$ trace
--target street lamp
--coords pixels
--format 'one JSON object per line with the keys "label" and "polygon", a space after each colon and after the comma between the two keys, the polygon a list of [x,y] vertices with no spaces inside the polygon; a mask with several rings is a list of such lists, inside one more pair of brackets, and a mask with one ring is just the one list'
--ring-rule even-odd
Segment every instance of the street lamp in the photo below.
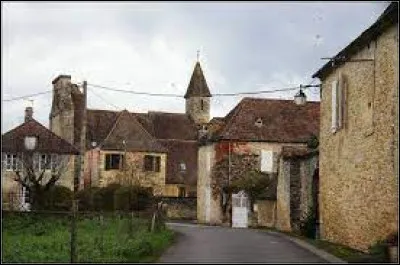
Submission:
{"label": "street lamp", "polygon": [[301,84],[300,87],[299,91],[294,97],[294,102],[298,105],[304,105],[306,102],[306,96],[302,89],[303,87]]}

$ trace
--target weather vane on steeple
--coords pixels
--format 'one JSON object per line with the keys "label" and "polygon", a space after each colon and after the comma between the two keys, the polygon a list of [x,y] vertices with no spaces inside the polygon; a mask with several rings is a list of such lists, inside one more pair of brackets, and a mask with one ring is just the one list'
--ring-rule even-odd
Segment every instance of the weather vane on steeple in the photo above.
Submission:
{"label": "weather vane on steeple", "polygon": [[199,62],[200,50],[197,50],[197,62]]}

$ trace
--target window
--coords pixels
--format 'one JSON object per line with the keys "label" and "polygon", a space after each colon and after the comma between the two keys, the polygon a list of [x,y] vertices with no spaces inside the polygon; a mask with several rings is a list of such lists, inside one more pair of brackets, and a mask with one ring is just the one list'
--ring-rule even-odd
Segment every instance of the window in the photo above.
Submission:
{"label": "window", "polygon": [[52,169],[51,168],[51,155],[43,154],[42,153],[39,157],[39,164],[38,162],[39,167],[39,171],[46,170]]}
{"label": "window", "polygon": [[144,171],[149,171],[160,172],[160,157],[158,156],[145,155],[144,160]]}
{"label": "window", "polygon": [[57,168],[58,164],[57,166],[58,162],[57,164],[58,157],[57,154],[52,154],[51,157],[50,167],[51,171],[55,172]]}
{"label": "window", "polygon": [[15,154],[6,154],[5,162],[5,166],[6,170],[16,170],[17,168],[17,155]]}
{"label": "window", "polygon": [[272,172],[273,170],[273,153],[272,151],[262,150],[261,153],[261,171],[264,172]]}
{"label": "window", "polygon": [[204,110],[204,102],[202,98],[201,101],[201,110]]}
{"label": "window", "polygon": [[181,197],[186,197],[186,192],[184,187],[179,187],[179,192],[178,196]]}
{"label": "window", "polygon": [[105,164],[105,170],[113,170],[122,168],[123,156],[124,155],[118,154],[106,154],[105,159],[106,159]]}
{"label": "window", "polygon": [[183,162],[181,162],[180,165],[180,170],[181,172],[185,172],[186,170],[186,164]]}
{"label": "window", "polygon": [[262,127],[263,123],[262,119],[260,118],[258,118],[255,122],[255,126],[259,127],[258,128]]}

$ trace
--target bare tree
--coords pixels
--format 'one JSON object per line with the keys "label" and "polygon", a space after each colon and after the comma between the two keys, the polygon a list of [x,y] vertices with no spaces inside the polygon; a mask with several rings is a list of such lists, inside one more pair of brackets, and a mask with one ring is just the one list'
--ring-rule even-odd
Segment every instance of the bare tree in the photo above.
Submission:
{"label": "bare tree", "polygon": [[64,174],[70,162],[70,155],[54,154],[46,154],[27,151],[17,153],[16,157],[18,162],[16,164],[13,168],[14,173],[13,176],[14,181],[18,182],[22,186],[29,192],[31,201],[32,208],[36,209],[41,208],[42,204],[47,192],[51,189]]}

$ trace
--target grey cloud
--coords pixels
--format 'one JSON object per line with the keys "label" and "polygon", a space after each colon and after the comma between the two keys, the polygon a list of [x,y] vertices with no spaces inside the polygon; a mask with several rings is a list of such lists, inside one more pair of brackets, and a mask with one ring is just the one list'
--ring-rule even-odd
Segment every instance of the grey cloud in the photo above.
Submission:
{"label": "grey cloud", "polygon": [[[18,96],[51,89],[51,81],[57,74],[66,73],[78,79],[85,78],[95,83],[112,86],[122,87],[128,82],[134,84],[128,89],[167,93],[184,92],[194,65],[197,49],[201,48],[201,62],[212,93],[219,93],[266,89],[309,82],[313,73],[325,63],[319,58],[334,55],[370,25],[385,8],[385,3],[269,3],[265,2],[243,3],[57,3],[2,3],[2,38],[2,77],[3,97]],[[108,101],[126,109],[142,111],[153,110],[177,112],[184,112],[184,100],[180,99],[139,97],[97,90]],[[17,125],[23,114],[24,105],[22,101],[3,104],[2,133]],[[213,99],[212,115],[223,116],[243,97]],[[48,125],[48,115],[51,96],[35,97],[35,114],[41,122]],[[92,94],[88,104],[94,108],[114,109]],[[290,98],[295,92],[262,95],[262,96]],[[308,98],[317,101],[318,95],[306,91]],[[173,82],[177,85],[174,89],[169,84]]]}

